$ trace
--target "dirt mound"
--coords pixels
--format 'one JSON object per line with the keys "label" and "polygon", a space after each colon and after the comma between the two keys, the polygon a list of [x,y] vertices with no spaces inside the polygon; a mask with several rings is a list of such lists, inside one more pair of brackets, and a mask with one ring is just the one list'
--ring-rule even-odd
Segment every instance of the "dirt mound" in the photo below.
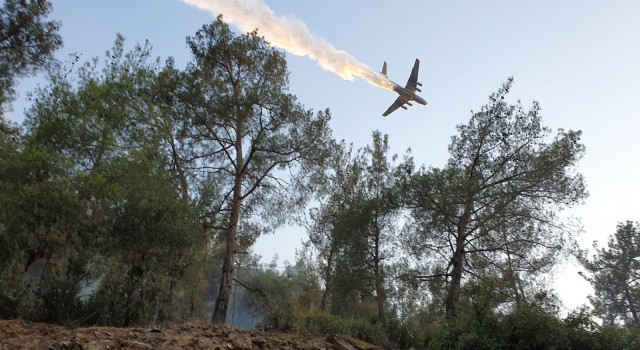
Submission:
{"label": "dirt mound", "polygon": [[310,350],[329,349],[349,350],[380,349],[373,345],[346,337],[302,334],[255,330],[243,330],[221,325],[172,324],[157,328],[121,328],[103,327],[69,328],[55,325],[17,320],[0,320],[0,349],[87,350],[130,349],[219,349],[223,350],[244,349],[306,349]]}

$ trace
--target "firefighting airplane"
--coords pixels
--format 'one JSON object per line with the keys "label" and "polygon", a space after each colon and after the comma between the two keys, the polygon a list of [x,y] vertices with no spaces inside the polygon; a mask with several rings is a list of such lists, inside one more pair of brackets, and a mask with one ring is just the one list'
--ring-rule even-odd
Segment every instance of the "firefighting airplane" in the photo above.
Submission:
{"label": "firefighting airplane", "polygon": [[[406,110],[407,108],[404,104],[411,106],[410,100],[424,105],[428,104],[424,99],[416,94],[416,91],[421,92],[421,90],[417,87],[422,85],[418,80],[419,60],[416,58],[415,63],[405,87],[403,87],[394,82],[393,91],[397,92],[400,95],[388,109],[382,115],[386,117],[400,107]],[[385,61],[381,73],[387,78],[387,64]]]}

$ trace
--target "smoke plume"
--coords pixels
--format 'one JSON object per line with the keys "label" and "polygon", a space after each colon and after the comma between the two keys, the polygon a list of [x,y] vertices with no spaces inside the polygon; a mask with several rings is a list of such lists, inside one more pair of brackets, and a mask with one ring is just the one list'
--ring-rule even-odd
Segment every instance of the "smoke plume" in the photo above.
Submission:
{"label": "smoke plume", "polygon": [[306,56],[318,62],[321,67],[338,75],[347,80],[354,80],[354,76],[362,78],[373,85],[387,89],[392,89],[393,85],[386,77],[342,50],[336,48],[325,40],[314,36],[308,29],[305,24],[295,18],[279,17],[261,0],[181,0],[186,3],[216,14],[222,14],[225,21],[232,23],[245,32],[251,31],[258,28],[259,34],[274,46],[285,50],[295,55]]}

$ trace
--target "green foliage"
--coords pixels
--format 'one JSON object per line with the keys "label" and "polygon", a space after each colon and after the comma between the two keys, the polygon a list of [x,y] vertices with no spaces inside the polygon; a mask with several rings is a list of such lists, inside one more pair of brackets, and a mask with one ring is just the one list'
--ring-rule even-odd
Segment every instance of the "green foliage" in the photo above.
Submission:
{"label": "green foliage", "polygon": [[66,177],[65,166],[65,159],[59,155],[27,147],[23,149],[3,153],[0,159],[0,273],[9,288],[0,290],[0,314],[12,315],[25,314],[37,319],[59,322],[71,314],[74,302],[70,296],[78,289],[72,285],[83,277],[84,273],[78,266],[85,259],[82,249],[83,222],[81,212],[81,201],[72,182]]}
{"label": "green foliage", "polygon": [[25,124],[31,136],[31,142],[41,148],[69,156],[73,161],[69,170],[74,171],[90,171],[95,167],[99,167],[113,157],[127,155],[130,151],[144,149],[151,154],[158,152],[166,147],[162,141],[165,137],[164,126],[168,117],[159,114],[155,102],[148,93],[156,89],[158,63],[150,61],[152,48],[148,42],[134,47],[131,51],[125,51],[125,38],[118,35],[113,47],[108,51],[103,64],[96,58],[81,65],[73,77],[68,71],[73,67],[60,66],[51,70],[48,86],[38,89],[34,95],[34,103],[27,113]]}
{"label": "green foliage", "polygon": [[242,287],[248,289],[249,293],[245,295],[245,301],[254,311],[255,315],[261,318],[261,326],[281,330],[305,332],[348,335],[379,344],[394,344],[403,348],[415,347],[423,342],[421,335],[409,325],[402,322],[389,313],[384,324],[378,320],[376,303],[366,303],[338,315],[334,315],[318,309],[321,293],[315,274],[308,274],[307,260],[301,259],[295,265],[280,273],[275,270],[254,270],[251,276],[242,283]]}
{"label": "green foliage", "polygon": [[[409,320],[402,321],[393,317],[388,317],[385,324],[378,322],[375,311],[367,315],[362,313],[349,316],[333,315],[319,310],[310,312],[302,311],[296,299],[297,292],[291,293],[291,285],[281,287],[288,279],[282,275],[273,272],[264,275],[264,279],[271,281],[261,285],[271,287],[272,292],[287,293],[285,297],[271,295],[272,300],[278,299],[278,306],[286,305],[285,312],[277,314],[281,319],[286,321],[286,330],[330,334],[344,334],[393,348],[436,349],[557,349],[606,350],[638,349],[638,329],[603,327],[594,322],[590,313],[585,309],[579,309],[562,319],[557,314],[557,301],[542,294],[534,298],[535,303],[520,303],[509,309],[489,308],[482,310],[464,309],[455,320],[413,323]],[[255,293],[253,297],[262,297]]]}
{"label": "green foliage", "polygon": [[171,166],[172,157],[163,125],[167,120],[155,106],[156,102],[144,93],[158,84],[155,66],[146,62],[151,53],[148,45],[124,52],[124,38],[118,37],[105,67],[100,70],[97,59],[80,67],[76,83],[63,70],[53,71],[49,85],[36,93],[36,102],[28,114],[27,133],[19,144],[10,145],[3,141],[0,151],[0,253],[0,276],[9,288],[0,291],[0,314],[63,323],[95,323],[121,325],[179,319],[193,316],[203,289],[202,266],[207,257],[207,233],[198,222],[199,210],[184,196]]}
{"label": "green foliage", "polygon": [[407,206],[411,208],[412,222],[405,239],[413,257],[426,266],[445,266],[444,270],[432,275],[427,270],[418,274],[422,279],[445,278],[449,281],[445,299],[447,317],[456,318],[463,275],[480,276],[488,274],[502,275],[512,283],[513,299],[525,299],[525,282],[550,271],[565,251],[573,248],[572,232],[557,216],[558,211],[582,201],[587,195],[582,176],[574,170],[584,151],[584,147],[580,142],[580,132],[559,130],[550,140],[551,130],[542,125],[538,104],[534,102],[532,109],[525,110],[521,104],[511,105],[504,101],[512,82],[511,78],[495,93],[491,95],[489,103],[473,114],[468,124],[458,126],[459,135],[454,136],[449,147],[450,159],[444,168],[423,169],[405,185],[407,192]]}
{"label": "green foliage", "polygon": [[118,185],[112,204],[112,223],[108,232],[109,239],[102,250],[102,258],[108,267],[99,285],[94,302],[97,312],[97,319],[100,324],[128,325],[175,319],[180,313],[175,310],[177,295],[184,286],[179,282],[199,265],[206,239],[204,231],[195,224],[188,205],[179,200],[178,192],[158,169],[156,164],[145,159],[115,159],[107,169],[102,169],[107,182]]}
{"label": "green foliage", "polygon": [[58,32],[61,23],[44,19],[50,14],[52,8],[50,1],[36,0],[5,0],[0,11],[0,106],[13,99],[16,79],[32,74],[38,69],[43,67],[53,59],[52,55],[55,50],[62,46],[62,40]]}
{"label": "green foliage", "polygon": [[[200,266],[198,261],[205,247],[206,237],[201,227],[196,226],[188,205],[178,200],[176,191],[154,163],[144,159],[133,160],[117,159],[90,176],[69,177],[65,171],[63,158],[53,154],[28,148],[1,158],[0,183],[3,192],[0,198],[0,274],[4,287],[0,292],[0,314],[10,317],[20,316],[33,319],[65,323],[84,318],[88,314],[98,311],[95,322],[118,325],[145,322],[157,318],[171,319],[176,316],[175,299],[186,287],[179,282]],[[103,207],[90,206],[94,214],[100,212],[103,217],[96,217],[84,209],[86,204],[80,193],[87,194]],[[98,288],[94,298],[89,298],[88,306],[78,297]],[[109,183],[110,190],[95,185]],[[121,308],[113,299],[123,303]],[[125,316],[115,317],[119,312]]]}
{"label": "green foliage", "polygon": [[418,331],[418,329],[412,324],[408,322],[403,322],[396,318],[388,317],[384,326],[386,337],[388,341],[393,343],[400,349],[421,348],[425,343],[424,334]]}
{"label": "green foliage", "polygon": [[0,318],[5,319],[15,318],[28,312],[32,307],[30,298],[31,294],[28,281],[27,276],[24,272],[24,267],[17,261],[5,262],[0,274],[0,281],[2,281],[3,288],[0,292]]}
{"label": "green foliage", "polygon": [[555,317],[534,306],[526,304],[521,304],[510,314],[503,319],[503,332],[508,348],[519,349],[537,349],[541,348],[566,349],[571,348],[564,328],[562,322]]}
{"label": "green foliage", "polygon": [[[184,71],[174,97],[181,102],[178,107],[187,112],[180,126],[187,137],[183,140],[194,152],[190,156],[193,166],[209,175],[208,181],[215,181],[216,191],[214,201],[226,200],[218,204],[223,208],[214,214],[222,216],[218,221],[223,225],[229,225],[229,211],[233,205],[233,190],[239,181],[243,189],[239,194],[242,198],[243,216],[240,221],[240,234],[245,235],[267,232],[292,218],[291,214],[302,208],[309,196],[315,174],[321,170],[331,149],[331,131],[327,124],[331,117],[328,110],[315,113],[305,109],[288,90],[287,68],[283,53],[276,50],[255,32],[239,35],[234,34],[226,23],[219,17],[213,23],[205,25],[187,40],[194,59]],[[288,181],[281,175],[285,171],[294,175]]]}
{"label": "green foliage", "polygon": [[[292,330],[296,328],[301,315],[317,311],[320,292],[317,277],[304,254],[300,254],[295,265],[287,266],[284,271],[278,272],[275,267],[265,270],[253,268],[243,272],[247,275],[241,282],[238,278],[236,288],[243,287],[248,293],[244,294],[244,301],[260,320],[260,325],[264,327],[285,330]],[[277,266],[277,262],[275,258],[271,265]]]}
{"label": "green foliage", "polygon": [[297,306],[296,300],[296,296],[300,291],[300,286],[297,281],[279,273],[273,270],[267,270],[258,273],[250,278],[246,283],[251,293],[247,295],[247,303],[261,319],[261,325],[267,328],[285,330],[291,330],[295,327]]}
{"label": "green foliage", "polygon": [[639,345],[636,329],[629,329],[598,326],[592,319],[590,314],[584,309],[580,309],[570,314],[563,320],[556,315],[537,305],[523,303],[506,313],[493,312],[482,314],[462,314],[455,320],[433,326],[426,331],[425,337],[424,348],[431,349],[551,349],[611,350],[637,349]]}
{"label": "green foliage", "polygon": [[386,339],[383,324],[373,322],[369,319],[357,316],[344,318],[323,312],[318,312],[307,316],[302,319],[300,329],[303,330],[317,333],[334,334],[343,334],[348,335],[375,343],[379,343]]}
{"label": "green foliage", "polygon": [[[0,274],[9,287],[0,292],[1,314],[62,322],[80,321],[120,325],[176,319],[197,314],[196,305],[203,307],[204,265],[214,254],[225,255],[225,273],[207,272],[206,276],[232,276],[235,250],[249,246],[262,233],[293,218],[289,215],[305,205],[330,145],[329,111],[317,113],[305,110],[287,90],[285,58],[254,33],[236,37],[220,18],[188,39],[195,59],[183,72],[175,68],[171,59],[163,66],[150,60],[152,51],[148,42],[126,52],[124,37],[118,36],[104,63],[96,58],[81,65],[73,77],[75,62],[50,69],[49,84],[34,93],[34,104],[28,112],[24,139],[19,130],[2,119],[0,134],[1,189],[0,240]],[[25,20],[19,6],[38,6],[26,11],[40,19],[49,12],[49,2],[7,2],[6,10]],[[43,23],[40,39],[51,39],[49,50],[56,48],[55,23]],[[279,176],[288,172],[299,175],[292,182]],[[38,66],[46,60],[47,51],[40,51],[43,60],[24,64]],[[219,244],[227,241],[227,254],[220,254]],[[220,234],[234,230],[233,236]],[[211,243],[215,254],[208,253]]]}
{"label": "green foliage", "polygon": [[448,324],[441,327],[430,336],[427,349],[431,350],[458,349],[479,349],[488,350],[501,349],[500,340],[492,336],[482,332],[482,329],[475,329],[473,324],[469,325],[458,320],[455,324]]}
{"label": "green foliage", "polygon": [[589,297],[595,309],[596,314],[601,317],[606,325],[620,325],[640,327],[640,260],[640,224],[629,221],[618,224],[616,233],[609,237],[608,248],[597,248],[597,242],[593,242],[596,253],[592,259],[588,259],[585,252],[581,254],[580,261],[590,275],[583,275],[593,286],[596,295]]}
{"label": "green foliage", "polygon": [[288,90],[287,68],[283,53],[276,50],[254,31],[243,35],[235,35],[219,16],[213,23],[204,26],[192,37],[186,39],[195,60],[187,66],[176,94],[181,109],[189,112],[179,116],[186,119],[180,125],[184,144],[195,150],[189,157],[208,182],[206,186],[212,207],[208,216],[225,246],[218,293],[212,318],[213,322],[225,322],[231,292],[237,246],[253,243],[258,236],[294,219],[307,202],[316,183],[316,174],[320,172],[330,151],[331,133],[328,123],[330,116],[329,110],[317,113],[305,109]]}
{"label": "green foliage", "polygon": [[395,156],[388,156],[389,147],[388,137],[375,130],[372,136],[372,145],[354,152],[341,143],[332,158],[326,176],[326,193],[322,193],[325,203],[312,212],[312,225],[309,233],[311,242],[319,251],[325,269],[324,276],[326,287],[322,302],[322,308],[343,316],[368,312],[372,307],[379,321],[384,323],[387,309],[389,287],[392,277],[388,274],[387,261],[392,254],[395,241],[395,231],[399,210],[395,189],[396,175]]}
{"label": "green foliage", "polygon": [[19,126],[15,123],[11,121],[7,121],[0,112],[0,153],[3,154],[18,147],[21,137],[21,132]]}
{"label": "green foliage", "polygon": [[632,328],[632,329],[608,326],[601,329],[594,334],[595,341],[596,347],[593,349],[608,349],[615,350],[613,349],[636,350],[640,350],[640,328]]}

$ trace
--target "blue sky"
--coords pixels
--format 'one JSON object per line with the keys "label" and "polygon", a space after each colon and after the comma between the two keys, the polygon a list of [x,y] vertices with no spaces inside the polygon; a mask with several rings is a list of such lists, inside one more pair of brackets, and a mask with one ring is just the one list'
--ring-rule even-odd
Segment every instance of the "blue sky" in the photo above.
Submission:
{"label": "blue sky", "polygon": [[[535,99],[541,103],[543,122],[550,128],[581,129],[587,152],[578,169],[585,176],[590,196],[584,205],[569,212],[582,219],[585,232],[578,240],[587,248],[594,239],[603,243],[619,221],[640,219],[638,205],[640,194],[638,155],[640,148],[640,31],[640,2],[632,0],[540,1],[405,1],[398,3],[363,1],[266,1],[276,14],[294,17],[305,23],[311,32],[378,70],[386,60],[390,78],[404,85],[416,57],[421,60],[420,80],[423,84],[421,95],[430,103],[427,107],[415,105],[406,111],[400,109],[386,119],[380,115],[396,98],[396,94],[372,86],[361,80],[350,82],[322,69],[314,62],[304,57],[288,55],[290,89],[307,108],[332,110],[334,135],[359,147],[368,144],[374,129],[389,134],[392,151],[401,154],[410,147],[418,164],[441,167],[447,159],[447,147],[456,125],[467,122],[471,111],[479,109],[493,92],[510,76],[516,78],[510,101],[521,100],[526,107]],[[73,52],[81,53],[83,61],[102,54],[113,45],[116,33],[124,34],[130,46],[149,38],[156,56],[175,58],[179,66],[191,59],[184,40],[214,16],[176,0],[99,0],[65,1],[53,0],[54,10],[52,18],[62,21],[62,35],[66,45],[57,55],[63,59]],[[299,230],[287,229],[260,240],[255,250],[269,260],[276,252],[283,259],[293,260],[294,250],[305,234]],[[566,265],[555,284],[567,307],[574,307],[585,301],[588,285],[577,276],[575,267]],[[40,80],[28,79],[22,83],[11,120],[22,121],[22,110],[27,106],[26,95]]]}

